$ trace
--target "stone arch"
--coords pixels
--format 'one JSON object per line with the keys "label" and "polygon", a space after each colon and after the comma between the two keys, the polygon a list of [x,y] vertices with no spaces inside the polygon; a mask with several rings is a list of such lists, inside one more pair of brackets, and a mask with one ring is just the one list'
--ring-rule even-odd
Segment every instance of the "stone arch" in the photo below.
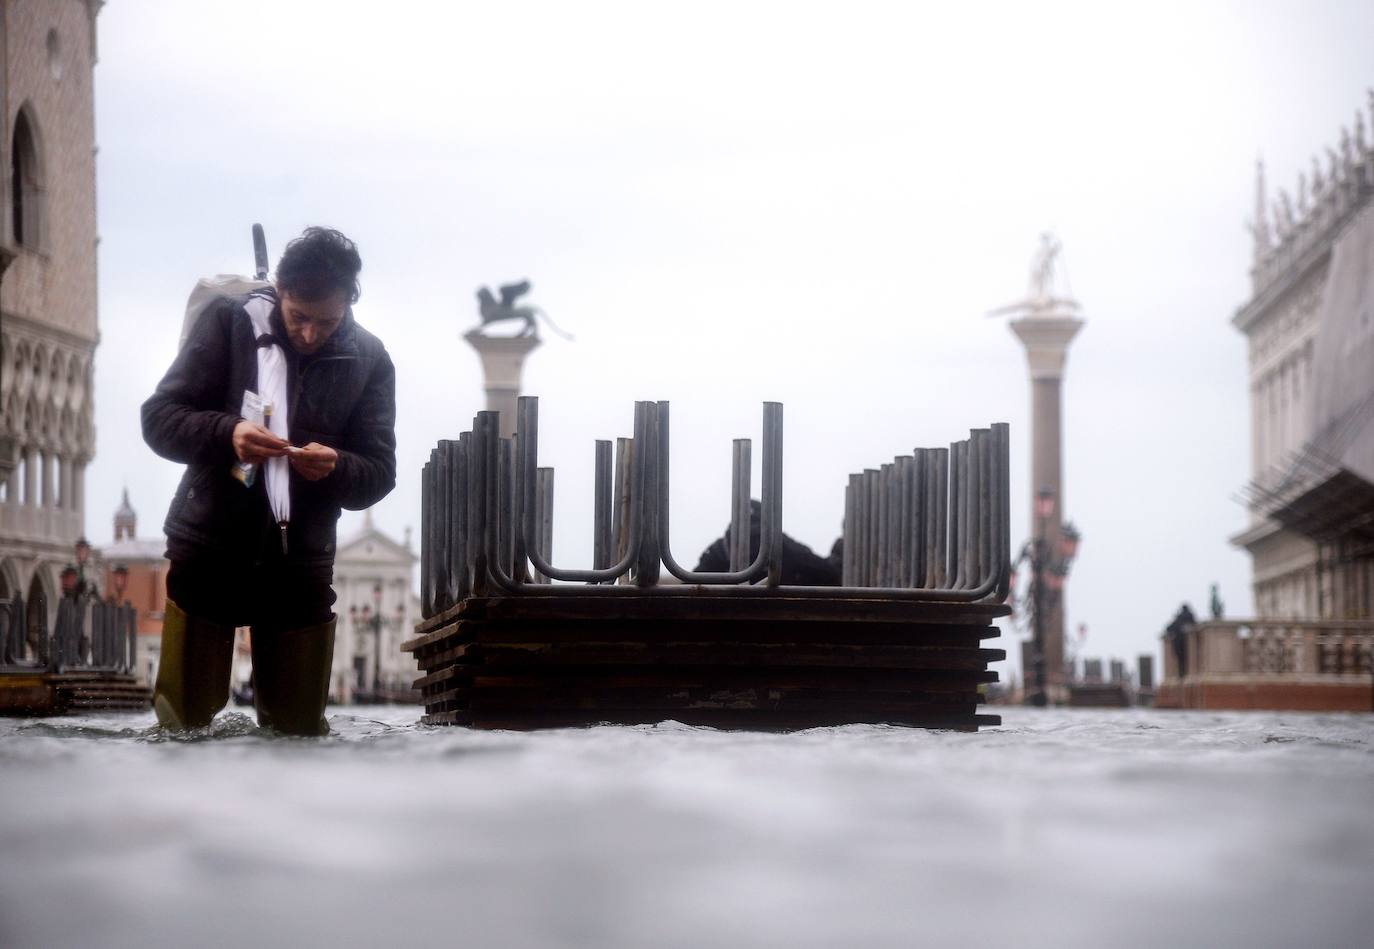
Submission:
{"label": "stone arch", "polygon": [[14,627],[14,620],[17,614],[11,605],[11,599],[17,591],[18,587],[13,564],[9,558],[0,559],[0,664],[21,659],[24,651],[23,643],[24,635]]}
{"label": "stone arch", "polygon": [[19,109],[14,118],[10,152],[10,232],[15,244],[32,249],[39,249],[44,246],[46,222],[45,217],[45,159],[41,130],[31,103],[26,101]]}
{"label": "stone arch", "polygon": [[43,420],[43,404],[30,393],[24,404],[21,449],[26,450],[38,447]]}
{"label": "stone arch", "polygon": [[7,400],[14,389],[15,378],[17,373],[17,366],[22,362],[22,357],[18,357],[16,352],[23,345],[6,337],[0,356],[0,396]]}
{"label": "stone arch", "polygon": [[74,353],[66,358],[64,368],[65,380],[63,386],[63,397],[67,408],[73,411],[80,410],[83,397],[83,387],[80,371],[80,360]]}
{"label": "stone arch", "polygon": [[31,391],[40,402],[46,401],[49,391],[51,356],[51,352],[46,345],[40,343],[32,350],[30,386]]}
{"label": "stone arch", "polygon": [[15,388],[10,391],[4,407],[5,415],[12,431],[17,434],[22,433],[22,427],[26,398],[22,390]]}
{"label": "stone arch", "polygon": [[48,371],[49,379],[48,384],[49,398],[56,410],[60,410],[64,406],[67,396],[67,364],[69,356],[63,349],[57,349],[50,355]]}
{"label": "stone arch", "polygon": [[22,395],[27,393],[31,374],[31,346],[28,341],[21,341],[15,347],[15,355],[11,372],[13,376],[12,386],[13,391]]}
{"label": "stone arch", "polygon": [[81,435],[79,419],[74,411],[69,407],[61,408],[60,421],[58,427],[58,436],[57,449],[64,456],[73,456],[79,451]]}
{"label": "stone arch", "polygon": [[41,436],[40,445],[46,451],[51,451],[60,441],[61,435],[58,424],[60,417],[59,409],[50,400],[43,403],[42,407]]}
{"label": "stone arch", "polygon": [[48,580],[46,565],[40,562],[36,567],[30,580],[25,598],[25,607],[26,629],[24,637],[27,655],[33,657],[42,655],[44,651],[41,647],[47,640],[54,611],[56,600]]}

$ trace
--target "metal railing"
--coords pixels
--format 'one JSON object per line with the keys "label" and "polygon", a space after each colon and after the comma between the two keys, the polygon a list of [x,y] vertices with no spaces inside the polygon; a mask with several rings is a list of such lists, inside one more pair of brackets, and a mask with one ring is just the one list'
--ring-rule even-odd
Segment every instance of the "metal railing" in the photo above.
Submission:
{"label": "metal railing", "polygon": [[0,600],[0,672],[59,672],[86,670],[133,673],[137,655],[137,611],[130,603],[118,604],[89,596],[59,598],[52,633],[48,633],[46,597],[37,597],[27,605],[21,595]]}
{"label": "metal railing", "polygon": [[[500,437],[498,412],[478,412],[471,431],[438,442],[422,472],[421,586],[423,615],[428,618],[473,595],[717,595],[882,598],[943,602],[1001,601],[1006,596],[1009,571],[1009,436],[1005,422],[978,430],[946,449],[922,449],[850,478],[845,499],[843,587],[781,585],[783,540],[782,466],[783,406],[772,401],[763,405],[759,543],[751,559],[751,440],[737,438],[732,445],[732,488],[727,571],[699,572],[683,568],[671,551],[670,418],[668,402],[636,402],[632,437],[595,442],[592,567],[556,566],[552,554],[554,470],[538,467],[538,399],[521,397],[514,438]],[[664,569],[679,583],[663,583]]]}

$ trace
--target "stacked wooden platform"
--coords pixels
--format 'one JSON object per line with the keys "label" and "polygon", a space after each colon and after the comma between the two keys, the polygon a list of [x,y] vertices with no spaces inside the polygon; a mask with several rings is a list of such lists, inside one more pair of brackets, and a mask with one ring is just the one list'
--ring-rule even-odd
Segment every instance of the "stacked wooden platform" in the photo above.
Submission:
{"label": "stacked wooden platform", "polygon": [[54,685],[59,695],[61,707],[67,712],[90,711],[143,711],[149,709],[152,703],[152,689],[138,682],[133,675],[108,672],[88,671],[76,671],[56,675]]}
{"label": "stacked wooden platform", "polygon": [[977,713],[981,687],[998,680],[987,664],[1005,658],[1005,651],[980,645],[1000,635],[992,620],[1009,612],[1005,605],[880,599],[789,597],[785,588],[756,596],[713,596],[705,587],[701,596],[547,596],[469,597],[416,627],[418,635],[401,647],[414,654],[423,674],[414,684],[423,696],[425,723],[520,729],[613,723],[638,724],[668,721],[725,728],[780,730],[860,723],[883,723],[964,730],[1000,724],[1000,716]]}
{"label": "stacked wooden platform", "polygon": [[1074,683],[1069,686],[1069,707],[1124,708],[1131,705],[1130,696],[1125,685],[1121,683],[1097,683]]}
{"label": "stacked wooden platform", "polygon": [[36,670],[32,672],[0,672],[0,714],[39,716],[59,715],[74,712],[109,711],[144,711],[151,707],[151,688],[140,683],[131,675],[112,671],[86,670],[56,673]]}

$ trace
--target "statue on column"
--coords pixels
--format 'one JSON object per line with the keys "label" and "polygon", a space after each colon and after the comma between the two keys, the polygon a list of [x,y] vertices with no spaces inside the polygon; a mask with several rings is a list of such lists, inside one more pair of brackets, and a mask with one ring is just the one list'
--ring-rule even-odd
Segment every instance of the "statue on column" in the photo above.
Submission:
{"label": "statue on column", "polygon": [[1063,245],[1050,231],[1041,232],[1039,244],[1031,261],[1029,286],[1025,298],[1014,303],[988,311],[987,316],[1000,316],[1004,315],[1042,317],[1074,315],[1080,310],[1078,304],[1067,295],[1067,287],[1064,296],[1056,295],[1056,272]]}
{"label": "statue on column", "polygon": [[514,320],[524,320],[524,325],[518,335],[538,339],[538,328],[535,317],[543,319],[554,333],[566,339],[573,339],[570,335],[563,332],[552,322],[542,308],[530,305],[521,305],[518,301],[530,291],[532,284],[528,279],[517,282],[498,286],[499,302],[489,288],[484,286],[479,289],[476,295],[479,302],[480,330],[491,324]]}
{"label": "statue on column", "polygon": [[1029,299],[1033,301],[1050,301],[1053,297],[1055,261],[1062,249],[1062,245],[1051,232],[1042,232],[1040,239],[1040,245],[1032,261]]}

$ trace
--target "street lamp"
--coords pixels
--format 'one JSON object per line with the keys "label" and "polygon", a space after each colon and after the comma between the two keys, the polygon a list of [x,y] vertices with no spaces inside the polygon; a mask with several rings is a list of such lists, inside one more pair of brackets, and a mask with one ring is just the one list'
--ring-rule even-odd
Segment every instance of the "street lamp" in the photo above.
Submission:
{"label": "street lamp", "polygon": [[1048,536],[1050,522],[1055,513],[1056,497],[1052,488],[1044,486],[1037,491],[1034,501],[1035,527],[1034,537],[1024,544],[1013,566],[1013,579],[1017,568],[1028,560],[1031,572],[1030,587],[1026,595],[1031,613],[1032,629],[1032,674],[1033,690],[1027,694],[1027,703],[1041,708],[1048,704],[1046,676],[1046,612],[1062,590],[1081,540],[1081,534],[1071,522],[1060,527],[1058,549],[1052,549]]}
{"label": "street lamp", "polygon": [[1055,500],[1054,490],[1044,485],[1037,493],[1035,501],[1035,511],[1037,519],[1041,522],[1041,532],[1043,532],[1043,522],[1049,519],[1054,514]]}
{"label": "street lamp", "polygon": [[128,567],[121,563],[114,566],[111,576],[111,582],[113,589],[113,600],[116,605],[122,605],[125,601],[125,594],[127,587],[129,575]]}
{"label": "street lamp", "polygon": [[373,690],[375,695],[380,692],[381,633],[383,624],[382,619],[381,602],[383,593],[381,584],[377,583],[373,589],[373,598],[375,606],[373,610],[371,619],[374,636],[374,677]]}
{"label": "street lamp", "polygon": [[60,577],[61,595],[68,599],[76,599],[79,595],[79,585],[77,568],[69,563],[61,572]]}
{"label": "street lamp", "polygon": [[75,594],[78,597],[88,592],[85,574],[85,568],[90,556],[92,547],[83,535],[75,542],[74,551],[77,572]]}
{"label": "street lamp", "polygon": [[355,667],[360,694],[364,688],[363,683],[366,675],[365,638],[371,633],[374,659],[371,692],[371,701],[377,701],[381,691],[382,634],[384,630],[392,628],[401,629],[405,623],[405,609],[404,598],[397,604],[394,616],[385,616],[382,608],[383,584],[379,581],[372,588],[372,604],[363,603],[360,608],[356,603],[350,605],[349,616],[355,632],[356,652]]}
{"label": "street lamp", "polygon": [[1063,525],[1060,531],[1060,555],[1063,560],[1070,562],[1075,558],[1081,538],[1079,531],[1071,521]]}

